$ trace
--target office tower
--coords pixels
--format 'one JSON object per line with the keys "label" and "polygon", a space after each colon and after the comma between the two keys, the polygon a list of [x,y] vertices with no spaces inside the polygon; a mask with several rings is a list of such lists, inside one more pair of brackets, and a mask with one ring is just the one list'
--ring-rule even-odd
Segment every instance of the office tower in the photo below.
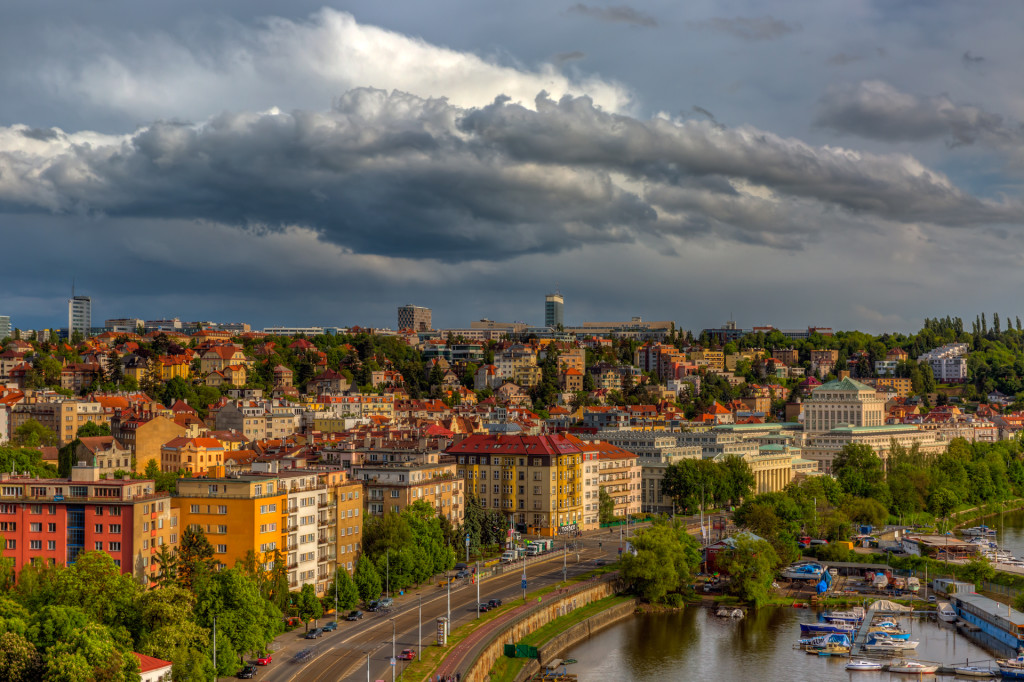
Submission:
{"label": "office tower", "polygon": [[563,311],[564,300],[560,293],[555,293],[546,295],[545,300],[545,326],[553,328],[560,326],[564,324]]}
{"label": "office tower", "polygon": [[70,339],[76,330],[81,333],[83,337],[88,337],[91,331],[91,298],[86,296],[80,296],[74,295],[68,302],[68,338]]}
{"label": "office tower", "polygon": [[432,312],[430,308],[416,306],[408,304],[398,308],[398,329],[411,329],[417,332],[432,330]]}
{"label": "office tower", "polygon": [[11,337],[13,332],[9,316],[0,315],[0,340],[6,338]]}

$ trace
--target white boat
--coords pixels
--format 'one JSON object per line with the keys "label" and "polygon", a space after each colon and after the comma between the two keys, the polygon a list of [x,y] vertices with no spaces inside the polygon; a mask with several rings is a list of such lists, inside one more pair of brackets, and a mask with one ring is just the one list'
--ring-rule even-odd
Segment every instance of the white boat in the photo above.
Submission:
{"label": "white boat", "polygon": [[865,615],[864,607],[856,606],[848,610],[827,612],[822,615],[823,619],[831,621],[861,622]]}
{"label": "white boat", "polygon": [[958,666],[954,667],[954,671],[957,676],[966,677],[993,677],[999,675],[999,668],[992,668],[966,665],[964,666]]}
{"label": "white boat", "polygon": [[821,576],[825,571],[825,567],[817,562],[799,562],[789,566],[779,573],[783,577],[792,580],[820,580]]}
{"label": "white boat", "polygon": [[882,670],[883,665],[879,662],[864,660],[852,660],[845,665],[845,670],[856,671],[878,671]]}
{"label": "white boat", "polygon": [[1002,659],[996,661],[998,667],[1003,678],[1014,679],[1024,679],[1024,655],[1020,655],[1014,659]]}
{"label": "white boat", "polygon": [[921,587],[919,578],[915,577],[908,577],[907,582],[906,588],[913,593],[917,593]]}
{"label": "white boat", "polygon": [[875,640],[863,645],[865,650],[877,653],[894,652],[898,653],[907,650],[916,649],[919,643],[916,641],[906,641],[888,639],[884,640]]}
{"label": "white boat", "polygon": [[939,619],[945,622],[955,622],[957,618],[957,613],[949,603],[945,602],[940,602],[937,606],[937,612]]}
{"label": "white boat", "polygon": [[900,660],[890,665],[888,669],[889,673],[933,674],[938,671],[939,665],[910,660]]}
{"label": "white boat", "polygon": [[964,529],[960,532],[966,536],[975,536],[973,537],[984,536],[990,537],[996,535],[996,531],[984,525]]}

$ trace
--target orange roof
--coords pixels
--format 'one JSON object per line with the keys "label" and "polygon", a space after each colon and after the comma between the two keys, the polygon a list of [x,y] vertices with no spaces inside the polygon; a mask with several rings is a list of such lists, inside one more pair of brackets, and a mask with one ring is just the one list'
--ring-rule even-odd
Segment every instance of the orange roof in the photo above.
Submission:
{"label": "orange roof", "polygon": [[140,666],[140,671],[143,675],[148,672],[158,670],[172,666],[172,662],[135,652],[132,653],[138,659]]}

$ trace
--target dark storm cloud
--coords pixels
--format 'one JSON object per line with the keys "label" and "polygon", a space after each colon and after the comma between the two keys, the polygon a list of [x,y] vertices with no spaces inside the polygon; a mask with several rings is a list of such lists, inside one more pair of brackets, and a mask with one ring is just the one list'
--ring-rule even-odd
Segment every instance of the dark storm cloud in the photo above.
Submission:
{"label": "dark storm cloud", "polygon": [[801,26],[797,23],[787,23],[771,16],[753,17],[737,17],[732,18],[716,17],[704,21],[688,22],[692,28],[700,30],[709,30],[730,35],[748,41],[761,41],[778,39],[786,35],[800,30]]}
{"label": "dark storm cloud", "polygon": [[1020,126],[1010,127],[1000,115],[994,114],[975,106],[956,104],[947,95],[931,96],[920,96],[899,91],[888,84],[880,81],[864,81],[857,84],[833,87],[821,98],[816,123],[820,126],[844,133],[849,133],[868,138],[889,141],[918,141],[936,138],[946,138],[954,145],[972,144],[978,141],[994,145],[1020,142]]}
{"label": "dark storm cloud", "polygon": [[640,12],[632,7],[623,6],[597,7],[578,3],[569,8],[569,12],[586,16],[613,23],[621,23],[650,28],[656,27],[658,23],[654,17]]}
{"label": "dark storm cloud", "polygon": [[0,211],[51,212],[94,217],[197,220],[277,233],[296,227],[312,231],[320,241],[362,254],[452,262],[499,261],[526,254],[563,252],[585,244],[624,243],[692,232],[687,227],[711,220],[721,238],[782,248],[798,248],[807,235],[827,231],[840,221],[819,218],[835,210],[884,221],[957,225],[1020,221],[1020,205],[975,198],[909,157],[870,155],[808,144],[747,127],[724,129],[712,121],[642,120],[603,111],[586,98],[537,96],[536,111],[500,98],[484,108],[464,109],[398,92],[362,89],[341,96],[333,110],[223,114],[199,125],[159,122],[122,138],[104,138],[87,133],[67,134],[54,141],[23,136],[24,127],[0,128]]}

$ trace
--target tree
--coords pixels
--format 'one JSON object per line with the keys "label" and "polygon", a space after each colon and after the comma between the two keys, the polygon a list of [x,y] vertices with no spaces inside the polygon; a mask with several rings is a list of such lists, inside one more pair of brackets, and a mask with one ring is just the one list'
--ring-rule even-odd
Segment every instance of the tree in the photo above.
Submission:
{"label": "tree", "polygon": [[630,540],[636,552],[623,554],[621,575],[630,590],[646,601],[653,603],[664,599],[668,594],[679,592],[689,588],[700,562],[700,551],[695,540],[685,530],[682,524],[659,523],[649,528],[639,530]]}
{"label": "tree", "polygon": [[886,507],[882,503],[877,500],[869,498],[850,498],[843,504],[843,510],[846,516],[851,520],[858,523],[867,524],[878,527],[884,525],[888,519],[889,513]]}
{"label": "tree", "polygon": [[120,648],[107,628],[95,623],[90,623],[69,633],[67,639],[57,642],[46,652],[43,663],[44,671],[43,682],[72,682],[76,680],[102,680],[112,682],[127,682],[139,679],[139,661],[130,651]]}
{"label": "tree", "polygon": [[325,595],[325,601],[329,607],[333,607],[335,602],[335,591],[337,591],[337,604],[339,610],[349,610],[354,608],[358,603],[360,596],[359,589],[353,581],[344,567],[337,566],[335,576]]}
{"label": "tree", "polygon": [[264,599],[255,581],[237,568],[232,568],[217,572],[200,582],[196,596],[196,611],[198,623],[206,628],[211,628],[216,616],[218,632],[217,650],[218,674],[231,675],[240,667],[241,657],[248,653],[265,650],[266,645],[281,629],[282,613],[274,604]]}
{"label": "tree", "polygon": [[616,520],[614,500],[604,488],[599,488],[599,519],[601,524],[607,524],[612,523]]}
{"label": "tree", "polygon": [[13,632],[7,631],[0,635],[0,678],[8,682],[34,682],[42,677],[41,659],[34,645],[23,636]]}
{"label": "tree", "polygon": [[949,514],[954,510],[959,503],[959,499],[954,492],[947,488],[939,488],[933,492],[928,498],[928,511],[938,518],[948,518]]}
{"label": "tree", "polygon": [[79,428],[76,434],[77,438],[100,436],[109,436],[111,433],[109,424],[98,424],[94,422],[88,422]]}
{"label": "tree", "polygon": [[158,585],[165,588],[177,584],[178,570],[178,559],[176,550],[170,549],[169,545],[165,544],[160,546],[157,552],[152,558],[152,562],[160,567],[160,571],[155,580]]}
{"label": "tree", "polygon": [[734,547],[725,553],[721,564],[722,570],[730,576],[729,592],[758,608],[768,601],[771,587],[779,560],[775,551],[767,541],[745,533],[739,533],[733,536]]}
{"label": "tree", "polygon": [[662,492],[672,498],[677,506],[687,510],[694,510],[707,504],[720,496],[721,476],[720,468],[712,460],[696,459],[685,459],[667,466],[662,483]]}
{"label": "tree", "polygon": [[187,589],[195,592],[199,583],[211,573],[215,564],[213,548],[200,526],[190,525],[185,530],[182,535],[178,551],[178,584]]}
{"label": "tree", "polygon": [[881,498],[887,501],[888,492],[884,485],[884,464],[869,445],[848,442],[841,450],[833,462],[832,472],[846,493],[858,497],[868,497]]}
{"label": "tree", "polygon": [[57,470],[51,465],[42,460],[42,454],[39,450],[27,448],[0,447],[0,472],[27,472],[34,476],[42,478],[52,478],[57,476]]}
{"label": "tree", "polygon": [[721,494],[723,499],[727,500],[733,505],[738,505],[755,489],[756,481],[749,464],[741,457],[734,455],[728,455],[720,465],[721,471]]}
{"label": "tree", "polygon": [[303,621],[308,632],[308,621],[320,618],[323,614],[323,606],[317,597],[313,585],[306,583],[300,590],[297,601],[298,615]]}
{"label": "tree", "polygon": [[977,589],[981,589],[981,583],[992,581],[995,577],[996,571],[986,557],[979,557],[968,562],[957,570],[957,579],[973,583]]}
{"label": "tree", "polygon": [[136,630],[133,634],[139,652],[148,655],[168,658],[176,663],[187,656],[189,651],[207,651],[210,641],[209,633],[195,621],[194,608],[195,598],[190,592],[175,586],[167,586],[157,590],[149,590],[143,593],[136,602],[137,613]]}
{"label": "tree", "polygon": [[363,555],[356,562],[353,578],[355,584],[364,603],[368,603],[379,598],[381,594],[381,579],[369,556]]}
{"label": "tree", "polygon": [[33,419],[29,419],[14,430],[12,441],[14,445],[30,447],[51,446],[55,446],[58,441],[57,433]]}

